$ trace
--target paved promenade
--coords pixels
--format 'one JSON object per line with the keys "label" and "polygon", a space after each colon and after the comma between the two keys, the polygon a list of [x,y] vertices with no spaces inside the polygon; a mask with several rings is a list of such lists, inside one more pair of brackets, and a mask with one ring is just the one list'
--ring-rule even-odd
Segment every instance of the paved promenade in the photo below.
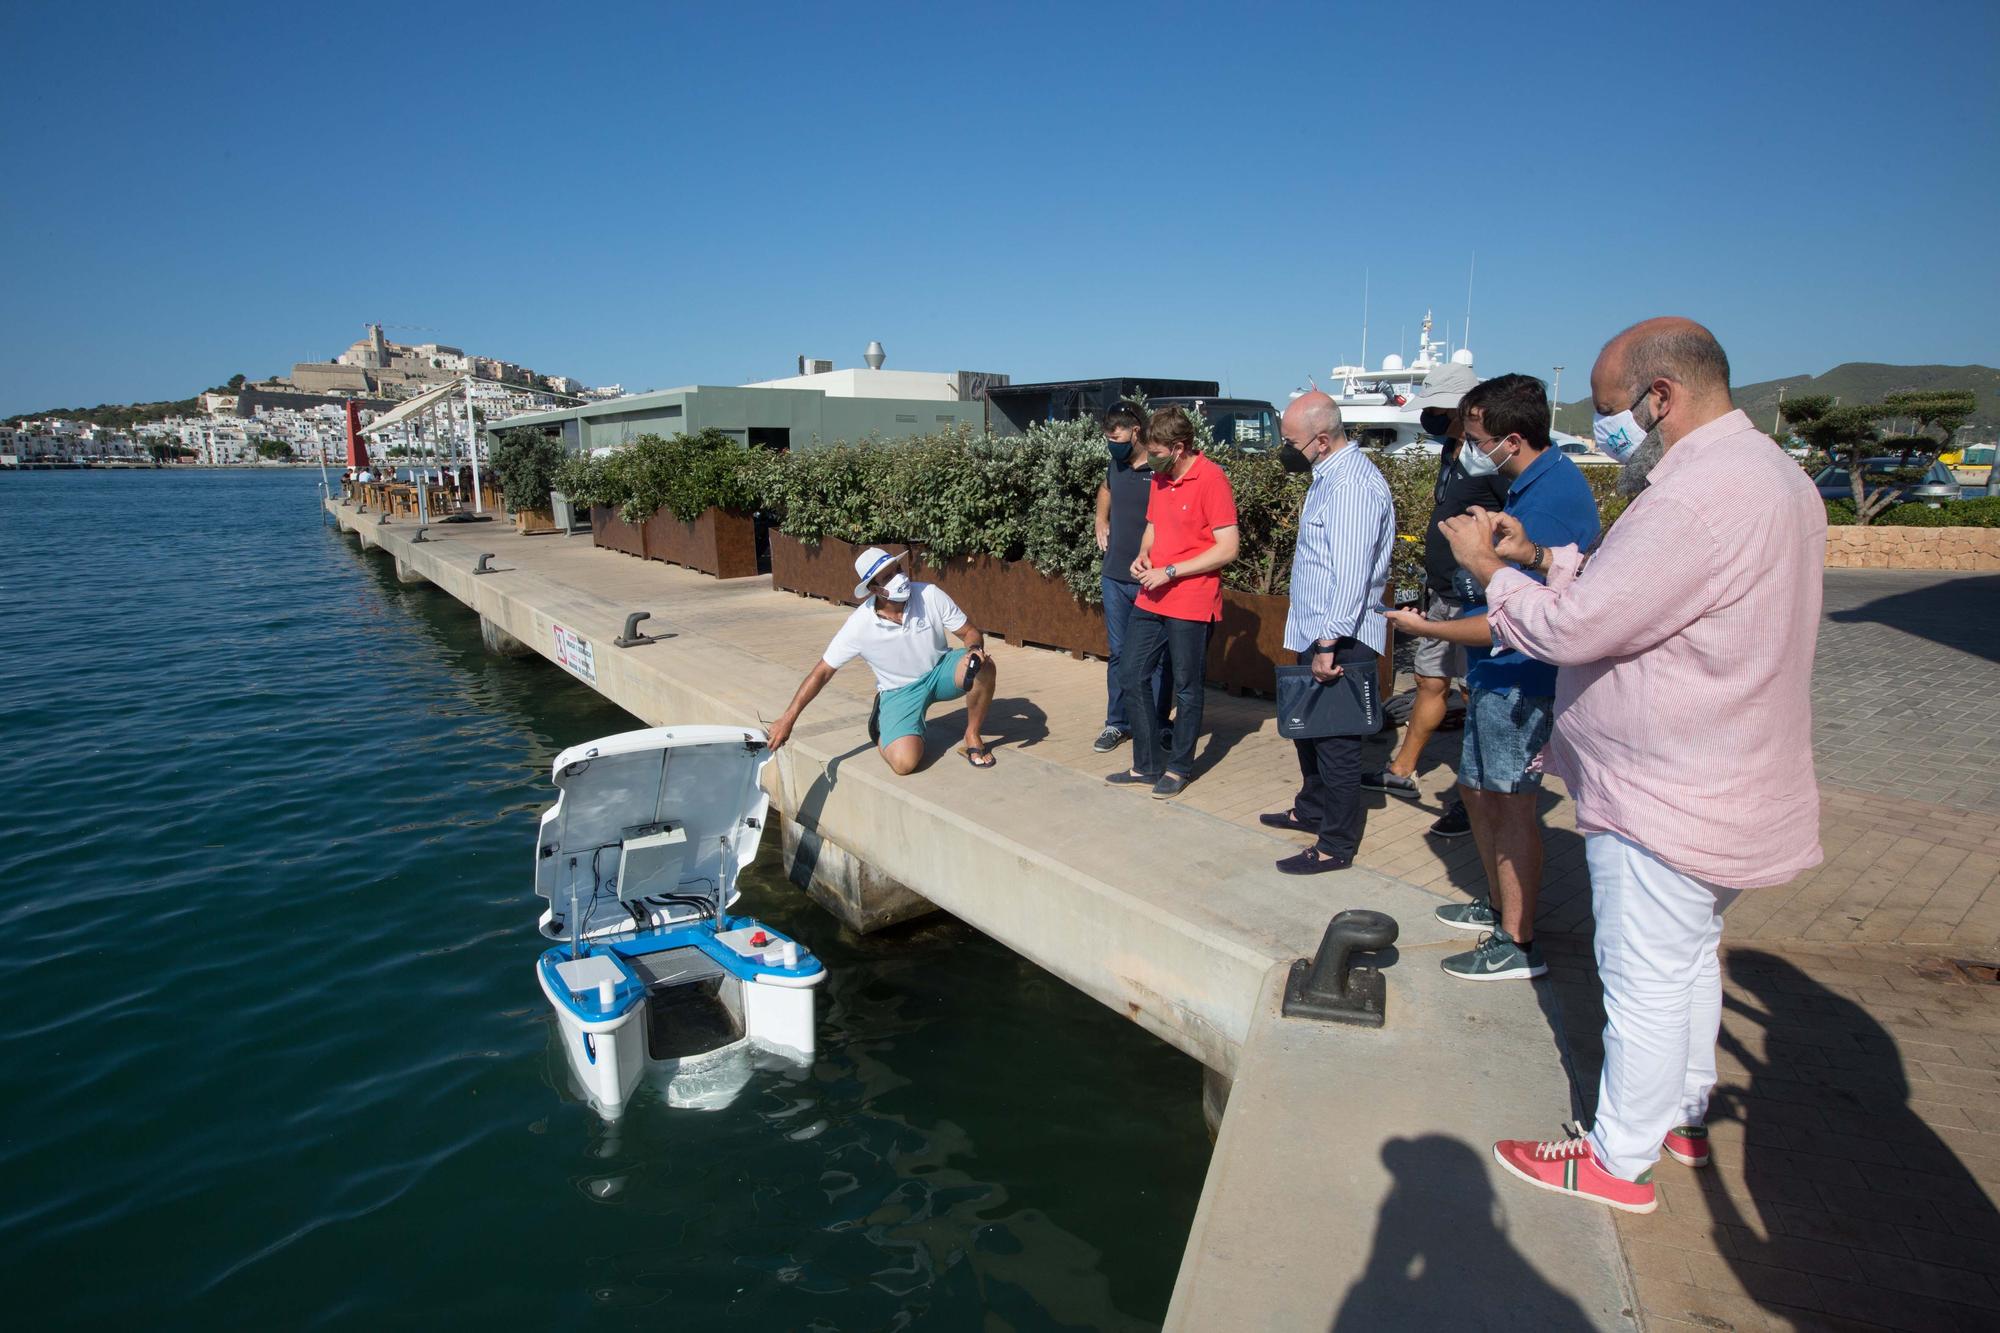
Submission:
{"label": "paved promenade", "polygon": [[[1664,1327],[2000,1327],[2000,1111],[2000,991],[1974,963],[2000,960],[2000,670],[2000,578],[1830,570],[1814,695],[1827,863],[1790,885],[1748,893],[1732,911],[1725,941],[1729,992],[1713,1168],[1700,1175],[1665,1161],[1661,1212],[1618,1224],[1645,1322]],[[774,717],[836,623],[831,608],[771,594],[761,580],[717,581],[592,549],[586,537],[521,539],[487,528],[477,549],[533,550],[534,573],[655,612],[664,626],[726,643],[771,666],[762,717]],[[990,783],[997,803],[1021,782],[1008,767],[1073,769],[1063,788],[1113,770],[1125,755],[1090,752],[1102,719],[1102,664],[996,643],[1001,689],[988,727],[1000,770],[974,775],[952,750],[958,714],[940,710],[927,736],[936,758],[908,783]],[[1554,789],[1545,796],[1549,859],[1540,926],[1556,963],[1552,981],[1536,988],[1555,1047],[1566,1047],[1575,1071],[1572,1105],[1503,1112],[1485,1135],[1551,1133],[1562,1118],[1589,1116],[1601,1015],[1589,958],[1589,891],[1569,802]],[[1178,803],[1239,825],[1233,854],[1282,856],[1304,840],[1270,836],[1254,816],[1288,805],[1297,776],[1290,745],[1276,738],[1267,701],[1210,694],[1199,777]],[[1442,901],[1482,887],[1471,839],[1446,844],[1427,837],[1460,735],[1448,731],[1430,746],[1420,802],[1374,798],[1361,862],[1381,878]],[[863,711],[870,680],[857,668],[841,674],[808,717]],[[1521,1237],[1533,1208],[1503,1184],[1494,1201]],[[1161,803],[1121,790],[1134,822],[1147,825]],[[1273,902],[1288,888],[1271,872]]]}

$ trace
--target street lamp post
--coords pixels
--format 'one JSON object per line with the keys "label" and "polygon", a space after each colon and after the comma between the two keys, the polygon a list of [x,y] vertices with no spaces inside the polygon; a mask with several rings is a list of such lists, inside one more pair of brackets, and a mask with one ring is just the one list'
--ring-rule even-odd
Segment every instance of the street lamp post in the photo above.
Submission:
{"label": "street lamp post", "polygon": [[1554,374],[1554,380],[1552,392],[1552,406],[1560,407],[1560,378],[1565,366],[1555,364],[1553,368]]}

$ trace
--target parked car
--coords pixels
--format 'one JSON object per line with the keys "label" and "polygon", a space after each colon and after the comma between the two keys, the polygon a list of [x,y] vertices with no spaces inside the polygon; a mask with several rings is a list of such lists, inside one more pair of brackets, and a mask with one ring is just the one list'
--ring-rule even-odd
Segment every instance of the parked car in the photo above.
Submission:
{"label": "parked car", "polygon": [[1172,406],[1178,406],[1201,415],[1207,423],[1216,442],[1252,453],[1275,447],[1279,441],[1279,413],[1273,404],[1265,400],[1209,396],[1168,395],[1149,398],[1148,407],[1157,410]]}
{"label": "parked car", "polygon": [[[1867,491],[1871,496],[1882,490],[1894,492],[1897,503],[1921,503],[1935,508],[1944,501],[1960,499],[1961,489],[1950,469],[1935,460],[1913,460],[1906,464],[1899,456],[1865,458],[1863,465]],[[1837,464],[1823,469],[1813,480],[1823,500],[1851,500],[1853,496],[1852,482],[1846,467]]]}
{"label": "parked car", "polygon": [[1559,432],[1552,432],[1552,440],[1556,447],[1574,462],[1583,466],[1618,466],[1618,460],[1595,450],[1588,441]]}

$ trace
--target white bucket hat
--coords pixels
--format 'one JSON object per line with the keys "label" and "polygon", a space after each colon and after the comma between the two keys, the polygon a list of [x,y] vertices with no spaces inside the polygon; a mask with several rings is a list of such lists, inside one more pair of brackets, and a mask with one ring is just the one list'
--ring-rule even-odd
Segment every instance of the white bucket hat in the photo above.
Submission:
{"label": "white bucket hat", "polygon": [[882,548],[871,546],[862,552],[855,560],[855,570],[860,579],[855,588],[854,595],[857,600],[865,600],[873,595],[868,584],[887,565],[902,558],[891,554]]}

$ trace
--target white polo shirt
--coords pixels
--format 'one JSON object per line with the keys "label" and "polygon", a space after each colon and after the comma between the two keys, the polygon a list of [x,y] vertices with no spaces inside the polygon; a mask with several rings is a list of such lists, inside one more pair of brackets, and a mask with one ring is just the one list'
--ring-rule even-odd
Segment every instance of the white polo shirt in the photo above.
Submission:
{"label": "white polo shirt", "polygon": [[963,627],[968,619],[960,607],[936,585],[915,581],[900,625],[877,614],[873,597],[862,603],[834,636],[822,658],[828,666],[838,669],[860,656],[874,670],[879,693],[909,685],[929,674],[948,650],[947,633]]}

